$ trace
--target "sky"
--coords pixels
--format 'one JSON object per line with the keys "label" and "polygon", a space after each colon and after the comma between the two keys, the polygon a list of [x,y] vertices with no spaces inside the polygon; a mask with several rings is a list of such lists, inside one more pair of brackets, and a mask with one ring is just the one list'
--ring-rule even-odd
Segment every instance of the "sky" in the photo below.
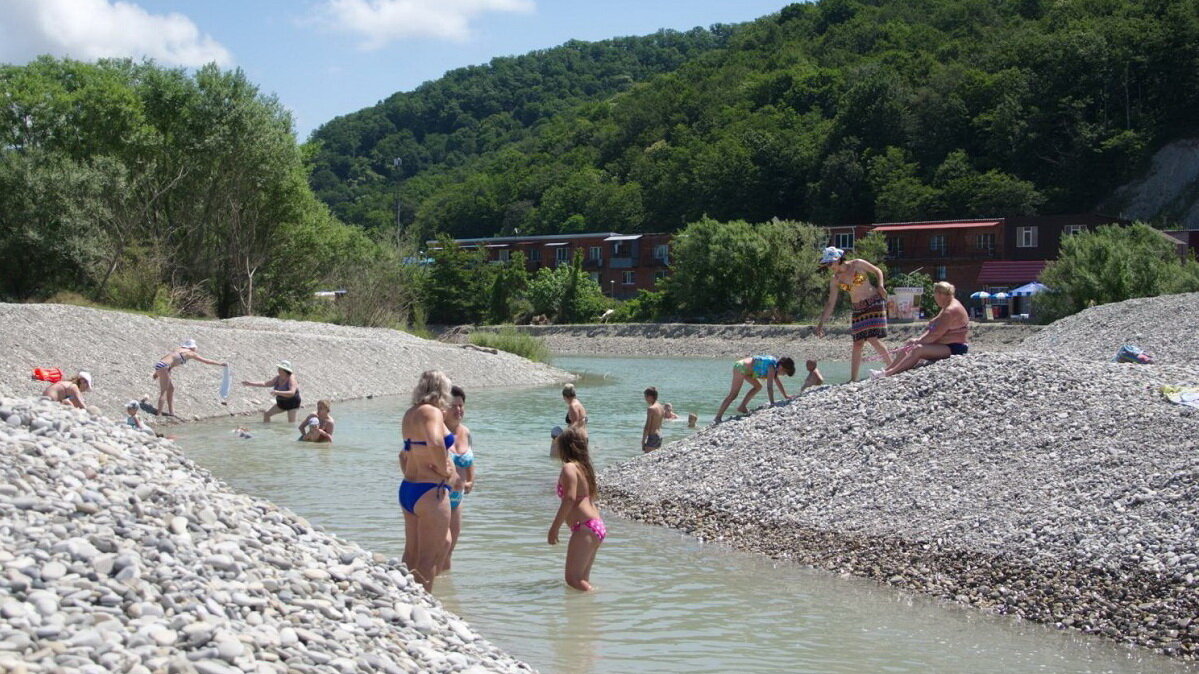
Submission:
{"label": "sky", "polygon": [[455,68],[485,63],[494,57],[516,55],[559,45],[573,39],[592,41],[620,36],[649,34],[661,28],[682,30],[721,23],[739,23],[779,11],[789,0],[0,0],[0,63],[23,64],[42,54],[88,60],[109,57],[153,58],[160,65],[193,68],[214,61],[225,68],[240,68],[264,93],[273,94],[293,113],[298,138],[305,141],[314,129],[329,120],[372,105],[398,91],[408,91]]}

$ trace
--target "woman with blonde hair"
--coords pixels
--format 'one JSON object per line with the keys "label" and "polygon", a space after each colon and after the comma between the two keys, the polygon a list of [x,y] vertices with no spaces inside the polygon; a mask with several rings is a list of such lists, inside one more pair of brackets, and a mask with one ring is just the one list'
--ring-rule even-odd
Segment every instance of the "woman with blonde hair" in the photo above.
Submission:
{"label": "woman with blonde hair", "polygon": [[[576,387],[573,383],[568,383],[563,386],[561,394],[563,399],[567,406],[565,421],[567,428],[585,428],[588,420],[586,409],[578,399]],[[559,458],[558,438],[563,431],[562,427],[555,426],[551,432],[551,458]]]}
{"label": "woman with blonde hair", "polygon": [[405,543],[404,562],[427,591],[431,591],[449,544],[450,510],[449,494],[456,475],[448,449],[453,446],[456,437],[446,428],[445,415],[451,404],[451,382],[445,374],[435,369],[423,373],[413,391],[411,407],[406,411],[402,421],[403,448],[399,456],[404,477],[399,489],[399,502],[403,509],[405,522]]}
{"label": "woman with blonde hair", "polygon": [[564,523],[570,525],[571,535],[567,550],[565,569],[565,581],[570,587],[583,591],[592,591],[589,576],[597,551],[607,535],[606,527],[595,504],[595,498],[598,492],[594,469],[589,454],[589,440],[586,428],[572,427],[567,429],[557,438],[563,464],[557,484],[557,494],[560,499],[560,506],[547,534],[547,543],[557,545],[559,530]]}
{"label": "woman with blonde hair", "polygon": [[903,347],[904,353],[894,364],[884,370],[871,370],[871,377],[876,378],[894,375],[912,368],[923,359],[934,361],[968,353],[969,317],[967,311],[955,295],[955,287],[947,282],[934,283],[934,298],[941,310],[929,324],[928,328],[921,336],[908,340]]}

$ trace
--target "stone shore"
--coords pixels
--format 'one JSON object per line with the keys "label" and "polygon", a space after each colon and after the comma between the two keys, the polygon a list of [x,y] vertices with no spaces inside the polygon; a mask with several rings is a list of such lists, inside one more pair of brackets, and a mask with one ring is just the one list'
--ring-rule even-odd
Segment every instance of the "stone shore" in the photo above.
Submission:
{"label": "stone shore", "polygon": [[[604,507],[623,516],[677,528],[699,537],[841,573],[849,573],[993,611],[1096,634],[1193,660],[1199,651],[1199,410],[1170,404],[1156,390],[1161,384],[1199,383],[1199,331],[1193,318],[1199,295],[1177,295],[1098,307],[1051,326],[1010,351],[957,357],[890,378],[818,389],[786,404],[713,426],[688,438],[605,471],[600,477]],[[1110,357],[1127,340],[1158,352],[1156,365],[1115,364]]]}
{"label": "stone shore", "polygon": [[[581,324],[577,325],[519,326],[515,329],[540,337],[552,352],[559,355],[664,356],[737,358],[760,353],[791,356],[798,361],[809,359],[849,361],[851,342],[848,328],[843,325],[828,326],[825,337],[814,337],[812,326],[783,325],[651,324]],[[991,352],[1011,350],[1020,346],[1025,338],[1039,330],[1039,326],[1023,324],[977,323],[971,325],[971,346],[976,350]],[[885,343],[891,348],[923,332],[927,323],[891,323]],[[478,330],[494,330],[494,327],[473,327]]]}
{"label": "stone shore", "polygon": [[289,359],[295,369],[305,412],[314,410],[317,399],[343,400],[386,395],[408,395],[421,371],[434,368],[444,370],[454,382],[469,388],[550,384],[570,380],[569,373],[503,352],[496,353],[423,339],[400,331],[252,317],[213,321],[155,318],[127,313],[65,305],[0,303],[0,347],[7,356],[0,360],[0,397],[38,396],[46,384],[29,380],[33,367],[59,367],[70,376],[81,369],[92,373],[97,388],[84,399],[110,416],[121,414],[124,402],[148,396],[153,404],[157,397],[158,383],[151,379],[155,362],[186,338],[196,339],[200,356],[230,364],[236,381],[226,406],[216,398],[222,369],[193,362],[173,371],[176,412],[183,421],[254,412],[268,408],[274,401],[266,389],[239,386],[241,380],[261,382],[274,376],[276,362]]}
{"label": "stone shore", "polygon": [[497,649],[422,590],[398,559],[386,559],[320,530],[289,511],[261,499],[235,493],[187,459],[170,441],[157,439],[107,419],[44,400],[0,398],[0,623],[0,671],[99,674],[108,672],[200,674],[354,672],[526,672],[531,668]]}

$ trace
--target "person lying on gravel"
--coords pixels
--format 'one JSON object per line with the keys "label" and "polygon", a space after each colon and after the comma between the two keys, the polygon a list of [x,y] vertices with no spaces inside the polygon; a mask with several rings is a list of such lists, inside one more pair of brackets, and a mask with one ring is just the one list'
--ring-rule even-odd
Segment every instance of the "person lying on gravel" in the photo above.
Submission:
{"label": "person lying on gravel", "polygon": [[759,378],[766,378],[769,401],[774,404],[774,387],[777,386],[784,400],[789,399],[779,377],[780,370],[788,376],[795,376],[795,365],[793,359],[789,357],[777,358],[766,354],[744,358],[734,363],[733,376],[729,393],[722,402],[714,421],[718,423],[722,421],[723,414],[731,403],[738,395],[743,384],[747,381],[752,387],[736,410],[742,414],[749,414],[748,403],[762,387]]}
{"label": "person lying on gravel", "polygon": [[315,413],[309,414],[299,426],[301,434],[300,440],[311,442],[332,442],[335,422],[330,413],[331,409],[330,401],[322,399],[317,402],[317,409]]}
{"label": "person lying on gravel", "polygon": [[81,409],[86,407],[81,394],[92,389],[92,377],[87,371],[81,371],[72,379],[59,381],[51,384],[43,390],[42,395],[54,401],[68,404]]}
{"label": "person lying on gravel", "polygon": [[197,354],[197,344],[194,339],[189,339],[183,341],[180,345],[164,356],[154,366],[154,371],[152,378],[157,379],[160,389],[156,408],[159,414],[165,416],[176,416],[173,407],[173,397],[175,389],[172,379],[172,370],[177,367],[182,367],[188,360],[192,360],[211,365],[224,366],[228,363],[206,359]]}
{"label": "person lying on gravel", "polygon": [[939,282],[934,285],[934,298],[941,310],[929,324],[928,328],[921,336],[908,340],[903,349],[903,354],[891,366],[884,370],[871,370],[871,379],[894,375],[912,368],[923,359],[933,361],[966,354],[968,350],[969,317],[965,308],[955,296],[955,287],[947,282]]}

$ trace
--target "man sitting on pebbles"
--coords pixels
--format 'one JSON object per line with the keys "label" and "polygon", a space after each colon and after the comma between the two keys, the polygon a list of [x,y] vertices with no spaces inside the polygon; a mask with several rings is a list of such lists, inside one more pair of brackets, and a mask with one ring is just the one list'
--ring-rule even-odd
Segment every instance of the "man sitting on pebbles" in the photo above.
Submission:
{"label": "man sitting on pebbles", "polygon": [[51,384],[43,390],[42,395],[56,402],[70,405],[81,409],[86,408],[81,393],[92,390],[92,377],[87,371],[81,371],[73,378],[69,380],[62,380]]}

